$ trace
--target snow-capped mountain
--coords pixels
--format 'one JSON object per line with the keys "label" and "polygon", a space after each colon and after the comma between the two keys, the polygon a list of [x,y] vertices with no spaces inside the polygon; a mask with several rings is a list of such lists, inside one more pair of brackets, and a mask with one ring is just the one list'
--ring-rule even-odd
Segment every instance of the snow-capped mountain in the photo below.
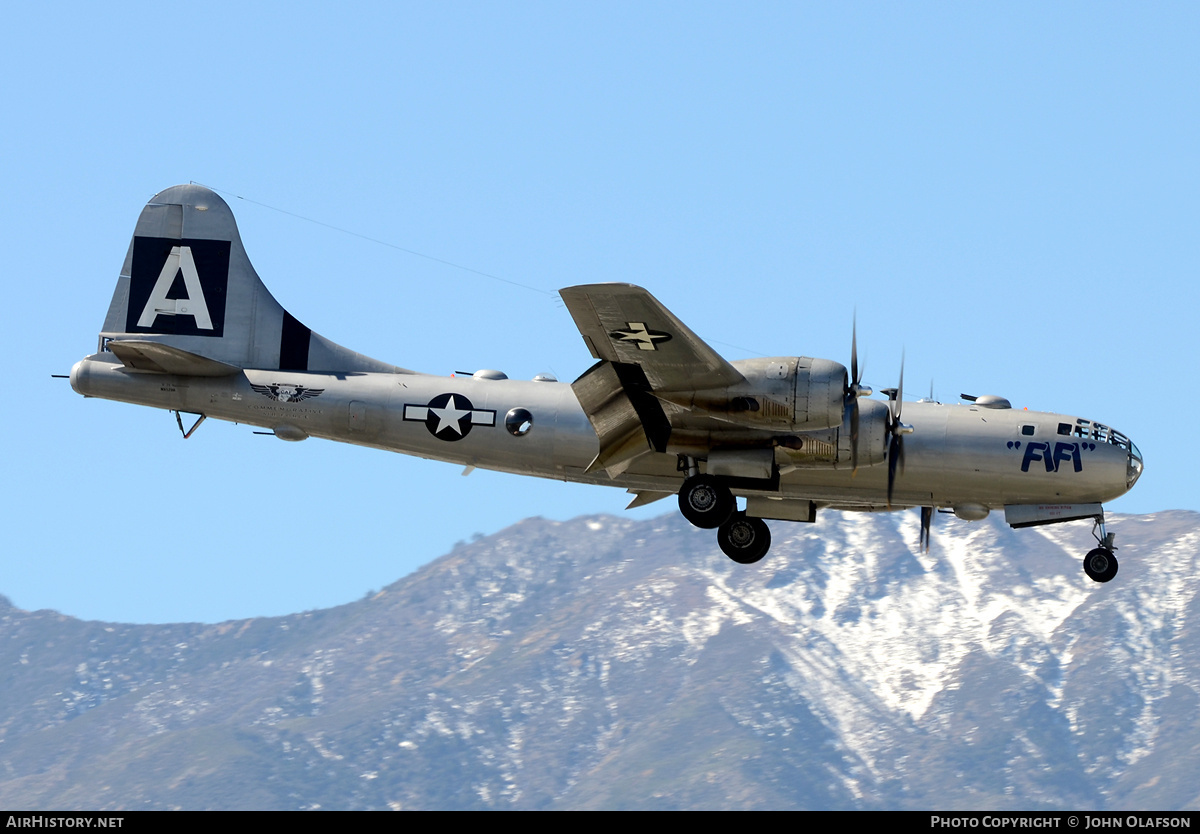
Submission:
{"label": "snow-capped mountain", "polygon": [[1200,514],[1166,512],[1143,516],[1110,516],[1122,569],[1113,583],[1094,585],[1079,566],[1092,541],[1085,523],[1012,531],[997,518],[971,523],[938,516],[930,552],[919,553],[917,514],[824,515],[813,525],[772,522],[775,544],[762,564],[741,567],[722,557],[710,533],[693,529],[675,515],[642,522],[601,516],[559,522],[531,519],[456,550],[372,597],[332,610],[215,625],[136,626],[81,622],[57,614],[0,607],[0,803],[12,808],[305,807],[450,808],[1196,808],[1200,803],[1200,732],[1194,718],[1200,694],[1197,578]]}

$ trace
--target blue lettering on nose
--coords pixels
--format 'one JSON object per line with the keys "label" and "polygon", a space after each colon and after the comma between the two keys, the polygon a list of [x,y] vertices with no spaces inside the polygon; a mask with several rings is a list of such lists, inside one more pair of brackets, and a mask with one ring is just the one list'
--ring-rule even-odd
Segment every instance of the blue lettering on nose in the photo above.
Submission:
{"label": "blue lettering on nose", "polygon": [[1060,464],[1068,461],[1073,463],[1074,471],[1079,473],[1082,469],[1082,465],[1079,444],[1073,443],[1058,442],[1055,447],[1054,460],[1054,471],[1058,471]]}
{"label": "blue lettering on nose", "polygon": [[[1058,442],[1054,444],[1052,452],[1050,443],[1031,441],[1026,444],[1021,467],[1021,472],[1028,472],[1031,462],[1040,461],[1044,464],[1046,472],[1058,472],[1062,463],[1069,463],[1075,472],[1082,472],[1081,444],[1077,443]],[[1007,444],[1010,449],[1019,448],[1019,444],[1011,441]]]}
{"label": "blue lettering on nose", "polygon": [[1054,471],[1054,465],[1053,458],[1045,454],[1049,449],[1048,443],[1030,441],[1032,442],[1027,443],[1021,468],[1021,472],[1028,472],[1031,461],[1044,461],[1047,472]]}

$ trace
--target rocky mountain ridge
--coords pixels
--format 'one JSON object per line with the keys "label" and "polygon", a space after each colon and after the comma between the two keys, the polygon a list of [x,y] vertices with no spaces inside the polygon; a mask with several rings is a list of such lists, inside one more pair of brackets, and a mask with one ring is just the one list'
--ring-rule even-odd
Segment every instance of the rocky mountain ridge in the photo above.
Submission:
{"label": "rocky mountain ridge", "polygon": [[0,803],[11,808],[976,808],[1171,809],[1200,807],[1200,732],[1193,719],[1200,696],[1197,576],[1200,514],[1166,512],[1109,518],[1120,548],[1121,575],[1103,587],[1085,579],[1079,561],[1092,542],[1084,523],[1013,531],[995,517],[976,524],[937,518],[931,552],[918,552],[917,514],[825,515],[814,525],[773,523],[774,548],[758,566],[737,566],[721,555],[711,537],[673,515],[647,521],[592,516],[562,523],[533,518],[457,549],[369,598],[330,610],[217,624],[134,625],[82,622],[50,611],[24,612],[0,602]]}

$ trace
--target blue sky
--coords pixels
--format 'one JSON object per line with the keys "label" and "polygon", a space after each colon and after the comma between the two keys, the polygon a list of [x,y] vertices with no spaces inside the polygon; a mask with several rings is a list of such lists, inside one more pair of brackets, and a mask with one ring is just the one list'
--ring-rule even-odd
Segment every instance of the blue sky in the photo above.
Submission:
{"label": "blue sky", "polygon": [[[1195,388],[1200,160],[1200,11],[1192,4],[736,4],[672,3],[240,4],[14,5],[0,34],[4,119],[4,328],[11,354],[2,420],[4,545],[0,590],[20,606],[117,621],[215,620],[292,612],[346,602],[389,583],[476,533],[491,533],[524,517],[623,512],[624,491],[517,478],[319,441],[289,445],[211,420],[184,443],[168,413],[77,397],[57,374],[92,350],[140,208],[155,191],[191,179],[222,190],[234,209],[248,253],[275,296],[297,317],[327,337],[381,360],[436,374],[491,366],[525,379],[545,370],[573,380],[592,360],[553,291],[576,282],[629,281],[644,285],[726,356],[815,355],[847,362],[854,310],[868,383],[893,386],[903,350],[909,396],[1002,393],[1016,405],[1105,421],[1134,438],[1148,460],[1144,478],[1112,511],[1200,510],[1190,429],[1200,404]],[[517,287],[298,219],[268,206],[526,285]],[[666,502],[636,512],[645,517],[672,509]]]}

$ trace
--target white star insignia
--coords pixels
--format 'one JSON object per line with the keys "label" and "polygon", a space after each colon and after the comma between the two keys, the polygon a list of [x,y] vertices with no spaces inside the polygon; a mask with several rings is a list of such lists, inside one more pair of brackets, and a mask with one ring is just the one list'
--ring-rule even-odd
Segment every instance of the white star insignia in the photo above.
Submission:
{"label": "white star insignia", "polygon": [[452,394],[446,406],[439,408],[432,408],[428,410],[439,418],[439,423],[435,433],[439,433],[448,428],[452,428],[458,434],[463,435],[460,423],[463,417],[469,415],[472,411],[457,408],[456,401]]}
{"label": "white star insignia", "polygon": [[635,342],[640,350],[656,350],[656,342],[670,339],[670,334],[649,331],[644,322],[627,322],[628,330],[619,330],[609,334],[620,342]]}

